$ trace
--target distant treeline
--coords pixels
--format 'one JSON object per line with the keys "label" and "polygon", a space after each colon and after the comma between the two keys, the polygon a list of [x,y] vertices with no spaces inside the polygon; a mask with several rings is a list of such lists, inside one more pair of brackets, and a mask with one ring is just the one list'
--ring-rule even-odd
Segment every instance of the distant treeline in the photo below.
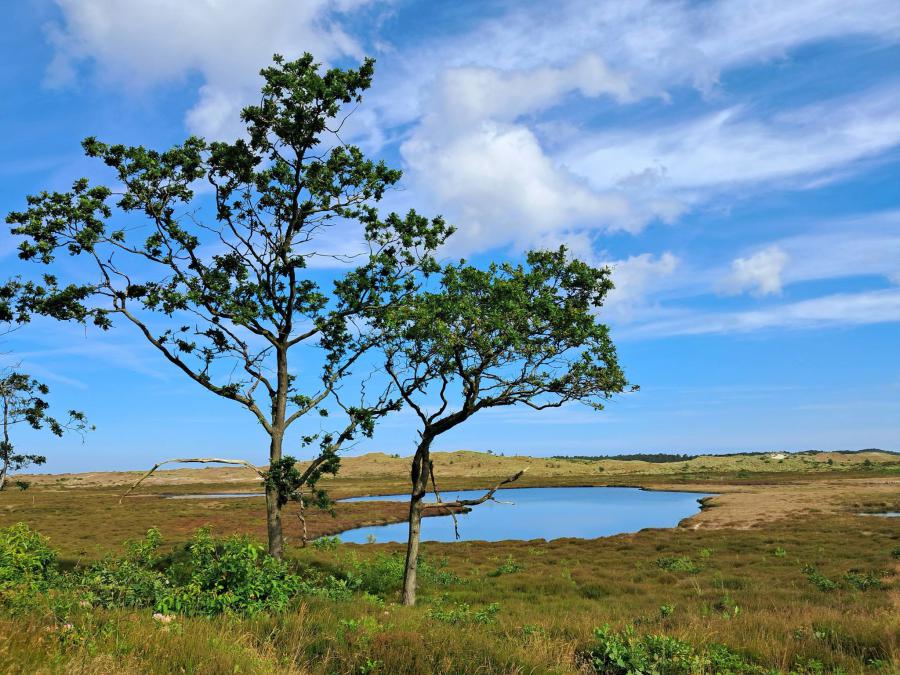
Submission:
{"label": "distant treeline", "polygon": [[631,461],[643,461],[653,463],[664,463],[689,461],[701,455],[725,457],[738,456],[764,456],[782,452],[786,454],[809,455],[820,454],[826,452],[832,452],[840,454],[855,454],[877,452],[896,455],[900,455],[900,452],[875,448],[856,450],[839,450],[833,451],[809,450],[793,453],[782,451],[755,451],[728,453],[700,453],[695,455],[671,453],[642,453],[615,455],[556,455],[551,459],[564,460],[576,460],[595,461],[608,460]]}
{"label": "distant treeline", "polygon": [[695,456],[684,454],[652,453],[640,454],[628,454],[609,456],[605,455],[589,456],[580,455],[566,456],[553,456],[552,459],[565,460],[577,460],[598,461],[602,460],[643,461],[657,463],[678,462],[691,460]]}

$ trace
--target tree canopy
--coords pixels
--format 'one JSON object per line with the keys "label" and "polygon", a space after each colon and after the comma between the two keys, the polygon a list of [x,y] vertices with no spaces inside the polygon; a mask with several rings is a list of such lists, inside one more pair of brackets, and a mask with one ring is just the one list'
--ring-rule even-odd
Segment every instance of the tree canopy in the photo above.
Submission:
{"label": "tree canopy", "polygon": [[[94,283],[61,286],[48,274],[43,285],[32,284],[26,309],[109,329],[116,318],[132,325],[167,361],[207,391],[246,407],[270,437],[269,459],[274,468],[282,460],[284,433],[294,423],[310,414],[319,422],[336,410],[344,420],[332,430],[303,434],[304,443],[317,445],[317,454],[305,478],[336,468],[337,449],[357,434],[371,434],[376,419],[395,407],[383,391],[348,402],[339,396],[340,383],[374,343],[355,322],[412,292],[421,278],[437,269],[432,254],[451,231],[440,218],[428,219],[416,213],[380,215],[376,204],[400,178],[400,171],[365,157],[360,149],[341,140],[342,124],[371,83],[375,63],[369,58],[356,69],[322,69],[309,54],[292,62],[276,56],[272,65],[262,70],[261,101],[242,110],[246,136],[235,141],[209,141],[194,136],[164,151],[84,139],[84,152],[111,168],[116,187],[95,185],[82,177],[67,192],[42,192],[27,198],[27,209],[8,214],[13,233],[22,237],[19,256],[55,268],[60,253],[74,257],[96,276]],[[267,504],[270,552],[281,555],[280,491],[269,485]],[[341,228],[340,246],[333,251],[325,235],[334,225]],[[332,265],[333,284],[323,280],[322,264]]]}
{"label": "tree canopy", "polygon": [[[415,413],[419,423],[419,439],[411,470],[410,532],[403,600],[409,605],[415,602],[415,577],[422,501],[430,483],[438,495],[430,451],[433,441],[482,410],[521,405],[537,410],[557,408],[574,401],[600,411],[608,398],[629,388],[607,328],[596,315],[612,285],[609,269],[570,259],[565,247],[554,251],[531,251],[524,264],[492,264],[483,270],[462,262],[445,266],[430,289],[424,289],[405,302],[380,312],[374,319],[386,371],[404,403]],[[493,496],[493,491],[482,499],[444,503],[445,507],[476,505]],[[513,482],[520,473],[503,483]]]}

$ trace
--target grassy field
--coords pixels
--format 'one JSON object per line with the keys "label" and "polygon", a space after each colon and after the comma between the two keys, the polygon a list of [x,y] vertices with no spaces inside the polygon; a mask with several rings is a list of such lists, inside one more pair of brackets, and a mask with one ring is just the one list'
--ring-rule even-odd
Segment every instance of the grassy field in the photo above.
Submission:
{"label": "grassy field", "polygon": [[[900,668],[900,610],[896,576],[900,566],[900,522],[858,513],[900,510],[900,458],[887,453],[790,455],[782,460],[761,456],[701,457],[685,462],[551,460],[461,452],[436,455],[439,487],[446,490],[483,487],[517,469],[529,468],[519,485],[627,485],[717,493],[704,510],[677,527],[592,540],[426,543],[423,553],[436,573],[425,577],[419,607],[403,608],[395,602],[401,546],[386,544],[289,547],[290,562],[304,575],[346,575],[362,570],[373,586],[340,600],[304,596],[283,613],[253,617],[179,618],[167,625],[153,620],[151,611],[72,606],[64,616],[50,608],[4,609],[0,615],[0,672],[24,672],[551,673],[593,672],[587,655],[594,645],[594,630],[602,626],[673,637],[699,648],[721,643],[750,663],[778,672],[898,672]],[[86,565],[157,525],[170,546],[185,541],[197,527],[208,524],[216,535],[240,532],[262,539],[264,533],[262,500],[169,500],[166,495],[259,489],[240,468],[161,471],[120,505],[119,498],[138,473],[34,476],[32,489],[0,494],[0,528],[22,521],[48,536],[67,566]],[[384,455],[347,459],[340,475],[326,485],[335,497],[404,491],[408,460]],[[362,525],[403,520],[404,505],[390,502],[339,503],[335,516],[310,512],[308,522],[314,537]],[[299,527],[291,514],[286,517],[288,536],[296,540]]]}

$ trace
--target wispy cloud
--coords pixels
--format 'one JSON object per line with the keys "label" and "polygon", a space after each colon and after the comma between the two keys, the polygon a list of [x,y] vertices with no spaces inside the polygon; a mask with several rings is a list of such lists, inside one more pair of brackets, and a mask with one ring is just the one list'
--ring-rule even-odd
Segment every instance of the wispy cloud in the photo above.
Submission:
{"label": "wispy cloud", "polygon": [[738,333],[778,328],[783,329],[806,329],[840,325],[861,325],[900,321],[900,289],[893,288],[855,293],[835,293],[807,300],[783,303],[759,309],[741,311],[719,312],[680,310],[670,317],[659,320],[650,319],[622,329],[618,332],[622,337],[639,338],[687,335]]}

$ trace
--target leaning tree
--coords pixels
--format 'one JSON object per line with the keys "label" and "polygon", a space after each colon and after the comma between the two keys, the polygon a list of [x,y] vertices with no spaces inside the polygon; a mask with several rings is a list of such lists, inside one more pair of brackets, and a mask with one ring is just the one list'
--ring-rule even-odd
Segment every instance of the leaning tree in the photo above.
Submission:
{"label": "leaning tree", "polygon": [[[421,518],[426,507],[457,508],[479,505],[493,498],[497,489],[518,479],[523,472],[510,476],[477,499],[440,501],[430,451],[435,440],[484,409],[521,405],[537,410],[557,408],[569,402],[580,402],[600,411],[605,400],[628,387],[607,327],[598,321],[597,312],[612,285],[607,268],[595,268],[579,260],[569,260],[565,248],[554,251],[529,252],[526,265],[494,264],[483,270],[461,263],[444,267],[433,290],[424,289],[406,302],[378,314],[372,321],[384,350],[384,368],[402,399],[418,418],[418,442],[412,462],[408,541],[402,599],[405,605],[414,605]],[[422,502],[430,482],[437,500],[434,504]]]}
{"label": "leaning tree", "polygon": [[[337,395],[341,382],[372,346],[371,336],[358,322],[367,314],[401,300],[436,266],[431,254],[450,232],[440,218],[430,220],[416,214],[380,216],[375,205],[400,178],[400,172],[366,158],[358,148],[341,141],[341,126],[372,81],[373,60],[365,60],[358,69],[323,71],[309,54],[293,62],[276,55],[273,65],[263,70],[262,101],[241,111],[247,137],[231,142],[209,142],[195,136],[165,151],[84,140],[84,151],[113,169],[118,185],[112,188],[77,180],[68,192],[45,192],[28,197],[28,209],[8,215],[14,234],[22,236],[20,257],[53,266],[58,253],[69,253],[96,275],[92,284],[59,288],[53,278],[46,294],[36,296],[36,310],[51,308],[54,316],[110,327],[115,316],[132,325],[167,361],[207,391],[248,409],[269,437],[269,471],[265,474],[269,553],[282,555],[282,507],[301,485],[337,468],[338,450],[358,433],[370,434],[376,419],[395,406],[384,394],[349,402]],[[317,446],[315,459],[301,472],[283,451],[286,430],[303,418],[317,431],[304,433],[304,440]],[[329,432],[319,433],[330,410],[342,416]],[[321,269],[323,261],[333,267],[331,281]]]}

